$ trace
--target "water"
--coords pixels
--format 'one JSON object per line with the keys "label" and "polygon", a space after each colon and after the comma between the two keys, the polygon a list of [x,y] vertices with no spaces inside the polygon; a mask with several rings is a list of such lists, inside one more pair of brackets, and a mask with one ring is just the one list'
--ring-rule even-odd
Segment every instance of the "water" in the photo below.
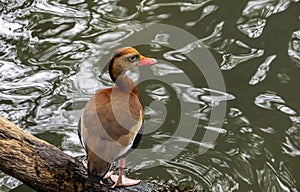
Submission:
{"label": "water", "polygon": [[[218,1],[208,0],[186,1],[115,1],[111,0],[99,1],[66,0],[56,1],[39,0],[23,1],[8,1],[0,0],[0,114],[36,136],[53,144],[71,156],[83,158],[84,153],[77,136],[76,125],[82,108],[95,90],[111,86],[105,63],[99,63],[100,58],[109,57],[112,51],[121,41],[133,37],[147,29],[149,23],[163,23],[182,29],[198,38],[192,42],[187,41],[175,49],[168,48],[169,42],[185,41],[179,37],[174,40],[171,32],[157,30],[157,34],[148,45],[140,45],[136,47],[145,55],[160,59],[160,64],[144,70],[155,78],[139,84],[140,95],[145,111],[145,135],[138,150],[128,157],[128,175],[135,178],[161,183],[164,191],[172,190],[174,186],[183,191],[298,191],[300,187],[299,161],[300,149],[300,104],[299,100],[300,34],[300,3],[296,0],[264,0]],[[222,91],[210,87],[204,72],[198,70],[188,57],[201,48],[205,47],[211,52],[224,79],[226,90]],[[8,191],[20,185],[19,191],[29,191],[17,180],[0,172],[0,191]],[[213,111],[223,106],[226,102],[225,120],[210,122]],[[187,132],[194,128],[193,136],[176,133],[183,117]],[[187,74],[193,84],[184,83],[179,80]],[[206,132],[215,136],[214,141],[204,140]],[[139,79],[144,75],[133,72],[133,77]],[[178,106],[188,107],[186,111]],[[145,153],[141,150],[146,149],[149,153]],[[171,78],[171,84],[166,83]]]}

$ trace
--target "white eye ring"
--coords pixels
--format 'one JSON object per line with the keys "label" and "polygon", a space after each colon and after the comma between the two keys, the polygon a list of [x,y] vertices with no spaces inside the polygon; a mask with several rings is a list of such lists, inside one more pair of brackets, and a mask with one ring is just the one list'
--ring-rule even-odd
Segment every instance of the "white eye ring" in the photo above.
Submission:
{"label": "white eye ring", "polygon": [[138,56],[134,55],[129,57],[129,61],[133,62],[134,61],[138,58],[136,57]]}

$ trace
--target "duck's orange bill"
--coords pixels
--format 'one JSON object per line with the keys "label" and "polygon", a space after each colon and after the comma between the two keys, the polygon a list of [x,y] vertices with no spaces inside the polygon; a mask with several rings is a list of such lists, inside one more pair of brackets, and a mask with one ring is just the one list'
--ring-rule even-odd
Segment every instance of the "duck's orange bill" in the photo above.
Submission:
{"label": "duck's orange bill", "polygon": [[149,58],[142,56],[140,56],[140,60],[137,66],[142,66],[156,64],[157,62],[157,60],[153,58]]}

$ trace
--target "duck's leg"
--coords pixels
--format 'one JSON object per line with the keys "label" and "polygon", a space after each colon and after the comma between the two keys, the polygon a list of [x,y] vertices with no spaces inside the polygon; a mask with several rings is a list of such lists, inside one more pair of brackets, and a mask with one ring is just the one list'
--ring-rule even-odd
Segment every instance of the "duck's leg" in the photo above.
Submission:
{"label": "duck's leg", "polygon": [[82,161],[82,165],[83,165],[85,169],[88,169],[87,164],[83,159]]}
{"label": "duck's leg", "polygon": [[125,158],[121,158],[119,161],[119,175],[114,175],[110,176],[111,179],[114,183],[115,184],[111,187],[113,188],[117,186],[129,186],[136,185],[140,183],[140,180],[136,180],[128,178],[127,179],[124,175],[123,177],[123,171],[125,167]]}
{"label": "duck's leg", "polygon": [[[109,172],[107,172],[105,176],[104,175],[103,179],[106,179],[112,176],[113,172],[111,171]],[[87,168],[88,170],[87,164],[83,159],[82,162],[82,163],[86,170]],[[100,180],[100,184],[104,184],[102,183],[101,182],[103,181],[101,181]]]}

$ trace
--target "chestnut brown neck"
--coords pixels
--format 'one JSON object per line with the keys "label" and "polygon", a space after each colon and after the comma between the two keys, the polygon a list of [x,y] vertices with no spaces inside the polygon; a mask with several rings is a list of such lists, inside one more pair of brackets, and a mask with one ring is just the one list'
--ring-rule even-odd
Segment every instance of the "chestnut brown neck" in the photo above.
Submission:
{"label": "chestnut brown neck", "polygon": [[136,86],[132,80],[126,75],[122,75],[120,76],[119,76],[115,82],[116,83],[116,87],[122,91],[128,93],[133,93],[137,95],[138,94]]}

